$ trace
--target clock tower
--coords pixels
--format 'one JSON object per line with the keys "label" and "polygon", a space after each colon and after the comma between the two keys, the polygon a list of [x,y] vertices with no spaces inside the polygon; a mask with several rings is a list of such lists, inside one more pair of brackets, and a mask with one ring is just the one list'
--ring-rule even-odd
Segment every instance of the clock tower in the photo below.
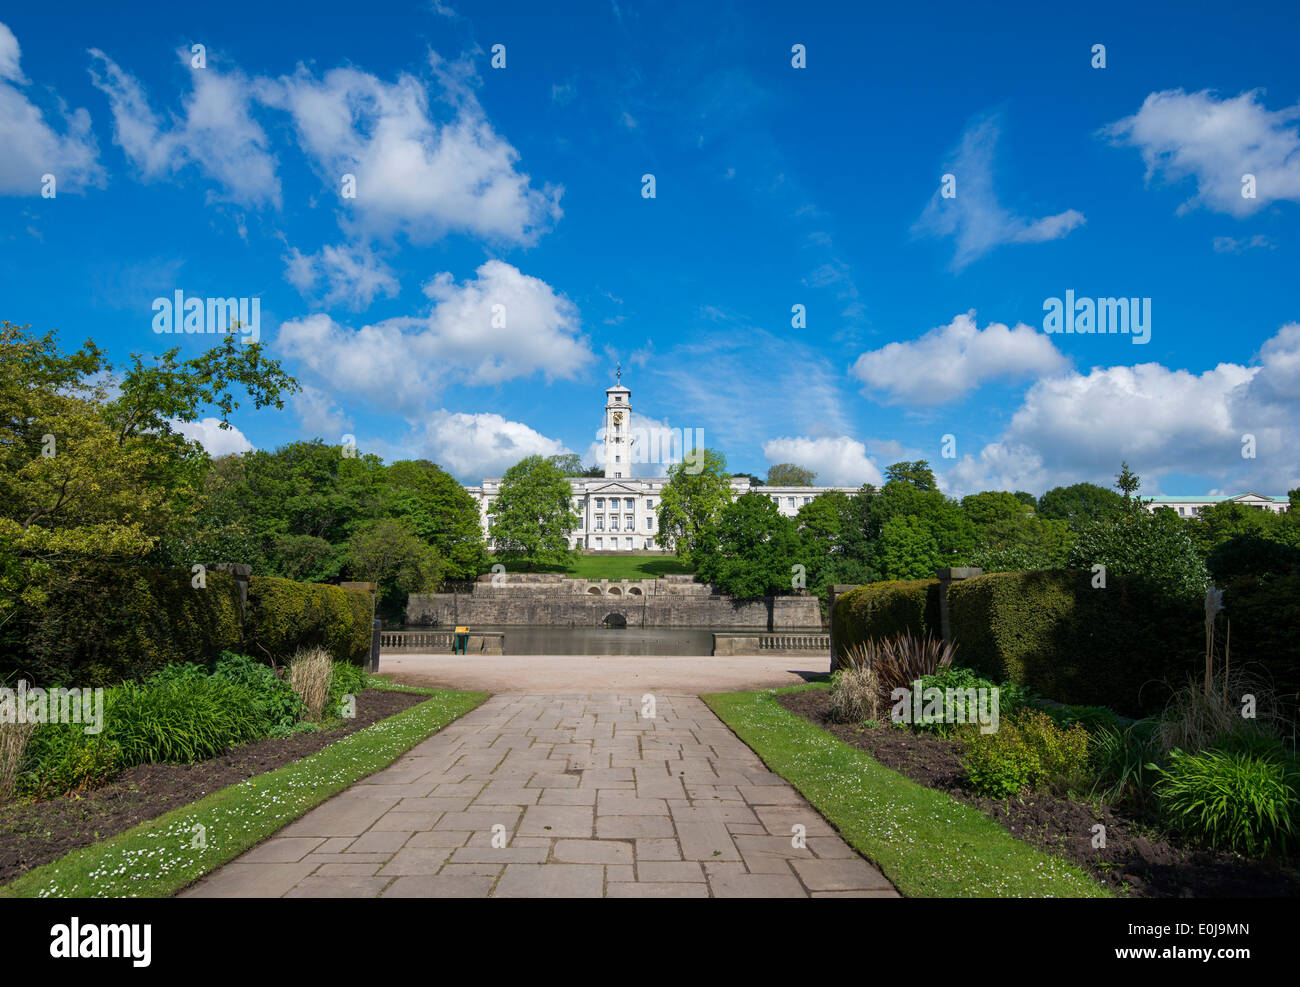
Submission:
{"label": "clock tower", "polygon": [[605,478],[629,478],[631,474],[631,456],[632,438],[631,433],[630,390],[621,385],[621,364],[616,374],[617,384],[606,390],[605,427]]}

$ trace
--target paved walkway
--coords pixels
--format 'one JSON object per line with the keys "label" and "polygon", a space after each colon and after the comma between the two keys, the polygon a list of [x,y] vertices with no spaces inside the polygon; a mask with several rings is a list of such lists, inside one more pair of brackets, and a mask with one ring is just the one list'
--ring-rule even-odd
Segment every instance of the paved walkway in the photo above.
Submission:
{"label": "paved walkway", "polygon": [[[854,853],[792,787],[767,769],[696,696],[655,695],[654,718],[643,717],[640,695],[499,695],[409,751],[388,768],[354,785],[184,892],[184,896],[275,897],[897,897],[878,870]],[[803,827],[807,845],[796,848],[796,827]]]}

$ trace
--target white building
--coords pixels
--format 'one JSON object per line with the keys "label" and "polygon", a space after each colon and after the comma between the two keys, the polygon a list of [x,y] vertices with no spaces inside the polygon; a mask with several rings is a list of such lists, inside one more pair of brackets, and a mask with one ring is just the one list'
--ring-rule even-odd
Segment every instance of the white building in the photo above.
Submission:
{"label": "white building", "polygon": [[[604,413],[604,478],[569,478],[573,493],[572,507],[582,520],[571,534],[571,547],[593,551],[664,550],[657,542],[658,527],[657,512],[662,489],[668,482],[665,477],[633,477],[633,443],[644,435],[634,435],[629,389],[621,385],[621,371],[618,384],[607,389]],[[731,480],[734,497],[753,491],[772,498],[783,515],[791,517],[820,493],[834,490],[855,494],[857,487],[806,486],[802,487],[752,486],[747,476]],[[481,485],[464,487],[478,502],[485,537],[488,531],[488,509],[500,491],[501,478],[485,478]]]}
{"label": "white building", "polygon": [[1160,507],[1169,507],[1183,517],[1197,517],[1201,509],[1227,502],[1236,502],[1251,508],[1279,513],[1286,512],[1289,508],[1289,498],[1285,496],[1265,496],[1252,492],[1234,496],[1156,496],[1146,503],[1147,509],[1153,511]]}

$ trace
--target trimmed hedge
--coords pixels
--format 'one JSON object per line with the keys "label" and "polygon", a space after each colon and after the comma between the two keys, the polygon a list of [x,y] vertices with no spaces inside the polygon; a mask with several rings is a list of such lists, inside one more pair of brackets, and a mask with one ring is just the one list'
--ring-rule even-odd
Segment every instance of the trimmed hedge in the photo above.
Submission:
{"label": "trimmed hedge", "polygon": [[174,661],[212,662],[223,650],[240,651],[244,642],[237,580],[221,572],[208,571],[205,589],[193,588],[188,570],[119,569],[92,567],[75,571],[67,579],[51,588],[46,606],[25,616],[20,635],[20,653],[3,664],[43,685],[74,684],[80,687],[109,686],[128,679],[139,679]]}
{"label": "trimmed hedge", "polygon": [[276,577],[255,576],[250,579],[246,633],[250,652],[279,661],[288,660],[301,647],[324,646],[337,660],[363,665],[368,659],[371,638],[371,602],[368,594],[325,584],[304,583]]}
{"label": "trimmed hedge", "polygon": [[835,657],[838,666],[840,654],[852,647],[871,639],[890,637],[907,630],[920,637],[931,632],[936,638],[941,634],[938,604],[938,579],[924,580],[898,580],[873,583],[852,590],[837,598],[831,618],[837,653]]}
{"label": "trimmed hedge", "polygon": [[1106,705],[1128,716],[1158,712],[1169,697],[1168,685],[1179,686],[1202,666],[1204,647],[1203,610],[1199,601],[1181,601],[1162,595],[1159,590],[1132,579],[1110,575],[1105,589],[1092,587],[1092,572],[1085,570],[1047,570],[988,574],[952,583],[948,591],[951,632],[958,649],[956,660],[998,682],[1012,681],[1065,704]]}
{"label": "trimmed hedge", "polygon": [[1296,697],[1300,690],[1300,569],[1284,574],[1266,577],[1245,576],[1232,580],[1226,588],[1224,598],[1225,614],[1231,623],[1230,658],[1235,669],[1241,663],[1270,677],[1280,697],[1290,697],[1289,707],[1293,716],[1296,709]]}

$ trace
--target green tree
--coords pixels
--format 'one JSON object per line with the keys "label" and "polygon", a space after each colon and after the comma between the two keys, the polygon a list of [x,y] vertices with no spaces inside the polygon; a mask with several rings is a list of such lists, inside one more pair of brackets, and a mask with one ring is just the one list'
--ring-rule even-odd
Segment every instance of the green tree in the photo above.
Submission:
{"label": "green tree", "polygon": [[713,449],[705,449],[693,465],[685,462],[669,465],[667,472],[668,481],[662,489],[658,510],[659,542],[675,551],[678,556],[699,566],[702,560],[696,557],[697,548],[708,548],[702,543],[701,534],[716,526],[724,508],[732,501],[731,477],[723,454]]}
{"label": "green tree", "polygon": [[812,486],[816,479],[816,472],[791,463],[782,463],[770,466],[767,475],[767,486]]}
{"label": "green tree", "polygon": [[1108,512],[1123,506],[1124,498],[1113,490],[1091,483],[1084,482],[1066,486],[1058,486],[1044,493],[1039,501],[1038,512],[1041,517],[1067,521],[1073,526],[1098,519]]}
{"label": "green tree", "polygon": [[582,475],[584,471],[580,456],[575,453],[566,453],[547,457],[547,462],[559,469],[563,475],[570,477],[577,477]]}
{"label": "green tree", "polygon": [[489,508],[489,536],[495,546],[497,556],[508,564],[521,564],[530,569],[563,566],[569,558],[569,535],[581,520],[571,506],[572,488],[568,480],[557,467],[540,456],[528,456],[507,470],[502,479],[499,494]]}
{"label": "green tree", "polygon": [[1116,487],[1127,501],[1140,488],[1141,482],[1140,477],[1131,471],[1126,461],[1122,461],[1120,472],[1116,476]]}
{"label": "green tree", "polygon": [[242,392],[257,407],[283,407],[283,397],[298,389],[297,383],[264,355],[259,344],[237,344],[231,335],[196,358],[181,361],[177,347],[149,360],[135,355],[119,380],[112,366],[91,340],[74,353],[63,353],[52,333],[36,337],[25,327],[0,322],[0,626],[20,603],[38,606],[50,581],[71,566],[90,561],[141,562],[157,551],[164,540],[190,529],[203,503],[205,480],[212,461],[197,443],[185,440],[176,427],[195,421],[207,410],[217,411],[225,428]]}
{"label": "green tree", "polygon": [[381,601],[386,601],[391,609],[401,609],[407,594],[430,591],[440,583],[442,578],[442,564],[435,551],[423,542],[407,522],[393,518],[383,518],[366,524],[355,531],[347,542],[347,570],[354,579],[379,584]]}
{"label": "green tree", "polygon": [[712,550],[703,554],[698,574],[728,595],[743,599],[788,592],[792,587],[792,569],[799,551],[799,541],[794,522],[781,514],[769,497],[755,493],[746,493],[723,508],[716,524],[708,534]]}
{"label": "green tree", "polygon": [[1183,521],[1170,508],[1159,508],[1152,513],[1136,499],[1128,502],[1124,508],[1083,524],[1078,530],[1078,540],[1069,553],[1067,564],[1073,567],[1090,569],[1098,565],[1104,566],[1107,573],[1133,576],[1160,586],[1175,595],[1196,596],[1203,593],[1210,579],[1204,562],[1194,546]]}
{"label": "green tree", "polygon": [[388,489],[387,513],[408,522],[420,538],[435,550],[445,567],[445,579],[472,580],[487,568],[487,557],[478,504],[451,475],[427,460],[393,462],[387,469],[385,478]]}
{"label": "green tree", "polygon": [[885,474],[887,482],[892,481],[908,483],[923,491],[932,491],[937,490],[937,482],[933,472],[926,460],[918,461],[901,461],[888,467]]}

